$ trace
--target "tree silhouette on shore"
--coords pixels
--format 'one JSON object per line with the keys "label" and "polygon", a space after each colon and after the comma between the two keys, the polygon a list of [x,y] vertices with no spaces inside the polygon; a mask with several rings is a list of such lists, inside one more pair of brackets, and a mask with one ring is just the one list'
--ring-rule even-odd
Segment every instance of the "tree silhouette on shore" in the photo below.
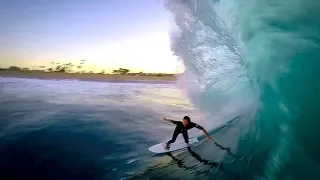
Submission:
{"label": "tree silhouette on shore", "polygon": [[75,66],[79,69],[82,69],[83,65],[84,64],[86,60],[81,60],[79,65],[75,65],[71,63],[59,64],[61,63],[51,62],[51,68],[48,68],[47,71],[52,72],[57,72],[68,73],[72,72],[74,66]]}
{"label": "tree silhouette on shore", "polygon": [[[101,72],[93,73],[95,72],[88,70],[90,71],[85,72],[83,68],[86,62],[86,60],[81,60],[78,64],[68,63],[62,64],[54,61],[50,62],[51,66],[51,67],[47,68],[49,67],[43,65],[33,66],[32,69],[27,68],[23,68],[15,66],[10,66],[9,68],[3,69],[0,68],[1,71],[39,71],[43,72],[47,71],[48,72],[69,73],[73,73],[94,74],[109,74],[104,70],[99,71]],[[132,70],[124,68],[118,68],[120,69],[113,70],[110,74],[121,75],[142,76],[168,76],[173,75],[175,74],[155,73],[145,73],[141,71],[142,72],[137,73],[133,73],[129,72]]]}
{"label": "tree silhouette on shore", "polygon": [[117,70],[113,70],[113,74],[117,74],[124,75],[129,73],[131,71],[128,69],[120,68]]}

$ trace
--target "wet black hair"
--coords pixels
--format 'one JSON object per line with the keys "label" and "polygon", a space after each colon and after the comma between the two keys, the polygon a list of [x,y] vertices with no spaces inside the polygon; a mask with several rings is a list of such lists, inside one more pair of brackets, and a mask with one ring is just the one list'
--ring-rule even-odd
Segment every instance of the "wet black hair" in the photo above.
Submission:
{"label": "wet black hair", "polygon": [[191,122],[191,120],[189,116],[184,116],[184,118],[182,119],[189,121],[187,122]]}

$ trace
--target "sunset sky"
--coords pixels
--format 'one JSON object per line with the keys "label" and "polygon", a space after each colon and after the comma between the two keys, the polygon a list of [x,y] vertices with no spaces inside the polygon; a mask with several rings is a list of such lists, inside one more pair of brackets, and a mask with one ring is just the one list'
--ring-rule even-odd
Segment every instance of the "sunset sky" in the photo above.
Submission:
{"label": "sunset sky", "polygon": [[87,62],[84,70],[90,70],[99,71],[103,70],[110,71],[121,67],[131,69],[137,71],[170,73],[179,71],[179,66],[176,58],[170,50],[169,32],[172,27],[172,19],[171,15],[163,6],[160,0],[56,0],[52,1],[38,0],[5,0],[0,2],[0,67],[7,67],[12,65],[24,67],[29,67],[41,65],[50,66],[50,62],[54,61],[61,63],[73,63],[77,64],[84,58]]}

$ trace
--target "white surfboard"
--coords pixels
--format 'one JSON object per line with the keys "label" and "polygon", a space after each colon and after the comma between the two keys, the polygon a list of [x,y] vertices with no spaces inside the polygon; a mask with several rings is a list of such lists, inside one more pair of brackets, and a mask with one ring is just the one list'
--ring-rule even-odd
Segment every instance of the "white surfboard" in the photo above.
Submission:
{"label": "white surfboard", "polygon": [[174,144],[173,142],[170,146],[170,148],[171,149],[167,150],[164,149],[165,143],[160,143],[153,146],[149,148],[149,152],[150,150],[151,152],[159,154],[160,153],[165,153],[179,150],[185,148],[186,148],[191,145],[200,141],[196,138],[191,138],[193,139],[189,139],[189,145],[188,145],[183,141],[179,141],[177,140]]}

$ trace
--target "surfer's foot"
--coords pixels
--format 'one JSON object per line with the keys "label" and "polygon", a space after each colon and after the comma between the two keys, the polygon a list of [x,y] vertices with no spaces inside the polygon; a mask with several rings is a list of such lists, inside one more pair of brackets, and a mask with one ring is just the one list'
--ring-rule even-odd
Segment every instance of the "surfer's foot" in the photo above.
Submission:
{"label": "surfer's foot", "polygon": [[165,150],[169,150],[170,146],[171,145],[169,145],[166,143],[165,142],[164,148]]}

